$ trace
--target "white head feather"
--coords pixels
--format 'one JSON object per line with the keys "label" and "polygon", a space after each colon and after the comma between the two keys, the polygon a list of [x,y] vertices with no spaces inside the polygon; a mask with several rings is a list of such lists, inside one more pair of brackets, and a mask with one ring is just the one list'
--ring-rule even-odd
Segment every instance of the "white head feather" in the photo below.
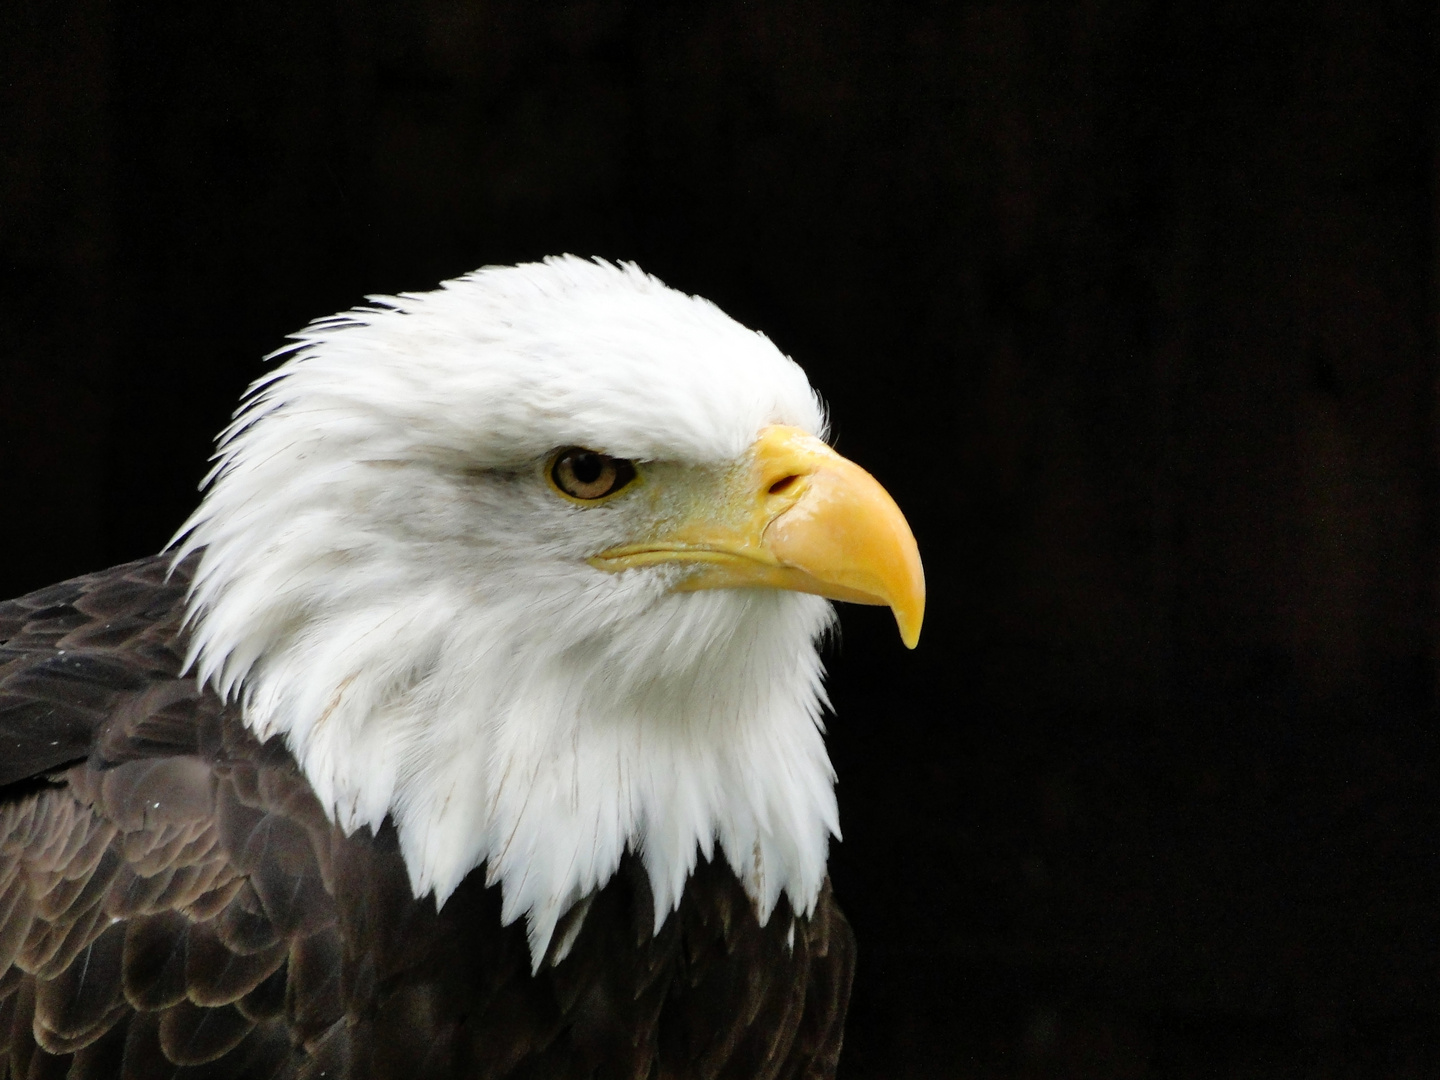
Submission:
{"label": "white head feather", "polygon": [[346,832],[393,817],[414,892],[443,902],[479,864],[502,886],[505,922],[525,914],[537,966],[564,911],[610,879],[627,848],[639,852],[653,888],[657,931],[703,852],[710,859],[716,840],[765,921],[784,891],[796,912],[812,910],[825,873],[829,836],[840,836],[831,767],[822,742],[822,670],[816,643],[834,618],[829,602],[807,594],[755,589],[670,593],[663,568],[608,574],[585,559],[634,533],[644,506],[621,499],[584,509],[554,495],[542,465],[557,447],[576,445],[639,460],[722,467],[738,459],[767,424],[793,425],[823,436],[824,411],[799,366],[706,301],[676,292],[638,270],[566,257],[518,267],[482,269],[427,293],[407,293],[313,323],[280,352],[288,361],[257,382],[221,440],[205,500],[182,530],[177,559],[203,546],[190,600],[191,662],[200,679],[241,704],[246,722],[262,739],[283,735],[327,810]]}

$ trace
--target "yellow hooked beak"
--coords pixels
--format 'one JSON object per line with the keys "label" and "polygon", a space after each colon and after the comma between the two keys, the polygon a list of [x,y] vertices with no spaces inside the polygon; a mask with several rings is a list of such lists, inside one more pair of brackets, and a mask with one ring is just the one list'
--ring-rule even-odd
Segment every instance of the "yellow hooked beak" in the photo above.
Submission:
{"label": "yellow hooked beak", "polygon": [[680,592],[715,588],[768,587],[811,593],[838,600],[891,607],[905,646],[915,648],[923,621],[925,594],[923,570],[914,536],[894,500],[870,474],[812,436],[794,427],[775,426],[764,429],[739,466],[726,476],[719,505],[708,499],[643,541],[616,546],[588,560],[597,568],[613,571],[662,564],[686,564],[694,569],[675,586]]}

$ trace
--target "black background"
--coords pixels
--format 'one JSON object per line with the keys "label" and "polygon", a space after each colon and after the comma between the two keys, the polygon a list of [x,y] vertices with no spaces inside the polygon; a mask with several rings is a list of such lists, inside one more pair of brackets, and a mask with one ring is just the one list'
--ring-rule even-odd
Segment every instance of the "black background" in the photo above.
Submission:
{"label": "black background", "polygon": [[884,612],[847,608],[832,683],[839,716],[830,726],[846,835],[831,868],[862,945],[844,1077],[1421,1076],[1440,1068],[1440,779],[1435,727],[1440,566],[1440,449],[1437,445],[1437,14],[1430,4],[1108,0],[883,7],[846,0],[634,6],[596,2],[207,3],[10,0],[0,5],[0,492],[3,596],[159,549],[193,505],[212,437],[283,334],[372,292],[425,288],[468,269],[564,251],[628,259],[766,331],[805,366],[834,408],[841,449],[876,472],[909,514],[924,553],[932,600],[920,650],[906,654]]}

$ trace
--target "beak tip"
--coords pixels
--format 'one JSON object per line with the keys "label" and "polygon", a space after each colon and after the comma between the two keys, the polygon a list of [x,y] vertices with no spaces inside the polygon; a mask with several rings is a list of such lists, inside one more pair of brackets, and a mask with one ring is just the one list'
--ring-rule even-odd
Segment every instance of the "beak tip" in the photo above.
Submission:
{"label": "beak tip", "polygon": [[893,610],[901,639],[907,649],[913,650],[917,647],[921,632],[923,621],[923,612],[903,612],[899,610]]}

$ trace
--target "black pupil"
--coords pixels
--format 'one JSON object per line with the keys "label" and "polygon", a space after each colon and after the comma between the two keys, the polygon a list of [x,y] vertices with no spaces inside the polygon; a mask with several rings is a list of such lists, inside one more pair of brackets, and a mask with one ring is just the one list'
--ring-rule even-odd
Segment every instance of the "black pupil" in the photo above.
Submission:
{"label": "black pupil", "polygon": [[574,455],[571,461],[572,473],[577,481],[583,484],[590,484],[600,479],[603,469],[602,459],[600,455],[586,452]]}

